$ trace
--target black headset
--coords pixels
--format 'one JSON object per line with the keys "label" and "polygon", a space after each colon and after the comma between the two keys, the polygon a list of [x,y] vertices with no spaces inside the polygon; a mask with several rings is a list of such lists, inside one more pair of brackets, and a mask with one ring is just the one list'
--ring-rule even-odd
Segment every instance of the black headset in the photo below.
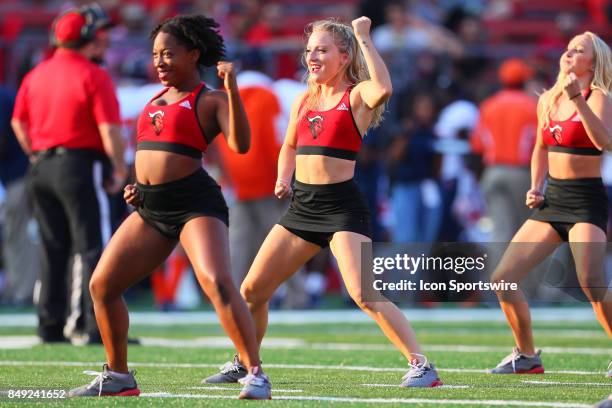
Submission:
{"label": "black headset", "polygon": [[[61,46],[68,48],[78,48],[94,40],[98,30],[112,26],[111,20],[109,16],[99,4],[95,3],[91,3],[82,7],[70,9],[56,17],[52,25],[50,36],[50,44],[55,47]],[[55,33],[56,24],[61,18],[70,13],[77,13],[84,17],[85,21],[81,29],[79,39],[72,41],[60,43],[57,39]]]}

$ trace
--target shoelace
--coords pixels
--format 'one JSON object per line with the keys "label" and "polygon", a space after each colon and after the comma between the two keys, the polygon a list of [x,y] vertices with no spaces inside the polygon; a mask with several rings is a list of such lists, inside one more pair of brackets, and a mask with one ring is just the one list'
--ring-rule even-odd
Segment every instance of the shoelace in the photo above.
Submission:
{"label": "shoelace", "polygon": [[425,372],[428,368],[427,365],[428,361],[425,355],[420,354],[412,353],[413,355],[422,357],[425,361],[423,363],[419,363],[417,359],[409,361],[410,370],[402,377],[402,381],[408,378],[417,378],[422,377]]}
{"label": "shoelace", "polygon": [[514,374],[515,372],[516,374],[516,362],[522,355],[522,353],[515,347],[512,352],[512,353],[505,357],[498,365],[498,367],[499,367],[503,366],[509,362],[511,362]]}
{"label": "shoelace", "polygon": [[240,371],[239,363],[236,357],[233,361],[229,361],[220,367],[220,370],[221,374],[228,374],[232,372],[236,372],[236,373]]}
{"label": "shoelace", "polygon": [[105,379],[110,379],[110,376],[105,372],[100,372],[88,370],[83,371],[83,373],[87,375],[93,375],[97,377],[86,387],[90,389],[96,385],[96,382],[99,382],[99,387],[98,396],[101,396],[102,391],[103,383]]}
{"label": "shoelace", "polygon": [[267,379],[264,374],[256,375],[249,373],[248,375],[240,379],[238,379],[238,382],[243,385],[251,385],[255,386],[260,387],[264,385]]}

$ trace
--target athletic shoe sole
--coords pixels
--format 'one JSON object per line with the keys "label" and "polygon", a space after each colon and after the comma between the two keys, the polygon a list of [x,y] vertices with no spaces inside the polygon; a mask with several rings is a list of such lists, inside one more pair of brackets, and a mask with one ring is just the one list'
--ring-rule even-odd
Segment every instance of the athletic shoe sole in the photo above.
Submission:
{"label": "athletic shoe sole", "polygon": [[273,398],[270,396],[267,398],[252,398],[242,393],[240,393],[238,399],[256,400],[270,400]]}
{"label": "athletic shoe sole", "polygon": [[124,391],[117,393],[106,394],[102,396],[138,396],[140,395],[140,391],[137,387],[136,389],[132,389]]}

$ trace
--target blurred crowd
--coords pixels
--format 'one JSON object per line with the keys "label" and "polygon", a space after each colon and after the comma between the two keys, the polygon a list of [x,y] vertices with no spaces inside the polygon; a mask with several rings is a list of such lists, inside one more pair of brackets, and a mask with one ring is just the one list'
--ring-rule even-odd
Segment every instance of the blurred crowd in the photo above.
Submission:
{"label": "blurred crowd", "polygon": [[[275,174],[275,158],[283,138],[292,99],[304,88],[302,59],[304,28],[311,21],[332,16],[347,22],[362,14],[373,19],[372,40],[388,65],[394,89],[382,126],[368,131],[357,164],[356,179],[365,194],[374,217],[374,241],[401,243],[420,242],[507,242],[527,215],[521,201],[529,187],[529,159],[535,136],[537,95],[555,81],[560,55],[573,35],[589,29],[609,42],[612,37],[612,0],[338,0],[332,3],[324,0],[99,0],[99,4],[109,11],[114,23],[108,38],[109,46],[104,63],[117,84],[129,163],[133,160],[135,121],[144,104],[160,89],[151,62],[149,31],[164,19],[179,13],[203,13],[219,22],[226,42],[227,58],[240,66],[239,86],[244,90],[256,88],[267,91],[244,98],[257,147],[257,137],[267,137],[264,148],[252,152],[248,162],[235,162],[219,141],[206,159],[209,170],[225,187],[231,215],[232,203],[272,198]],[[64,9],[82,5],[87,1],[0,0],[0,82],[4,101],[0,113],[0,178],[6,190],[25,173],[25,162],[4,143],[10,117],[10,97],[27,71],[49,56],[48,35],[52,19]],[[324,252],[307,266],[287,289],[292,296],[279,295],[279,305],[316,307],[324,291],[342,290],[329,255]],[[180,282],[188,266],[178,252],[152,280],[157,305],[165,309],[190,304],[189,284],[181,296]],[[15,305],[31,304],[36,265],[18,278],[0,274],[0,292],[5,302]],[[612,159],[605,158],[604,180],[612,197]],[[118,224],[129,209],[115,196],[114,217]],[[28,234],[22,238],[36,249],[36,228],[27,218]],[[253,251],[237,238],[231,249],[238,257]],[[211,88],[219,85],[213,69],[203,77]],[[280,218],[281,211],[264,211],[261,217]],[[2,223],[15,219],[6,211]],[[271,185],[252,179],[272,179]],[[35,261],[33,248],[26,259]],[[272,218],[263,223],[268,230]]]}

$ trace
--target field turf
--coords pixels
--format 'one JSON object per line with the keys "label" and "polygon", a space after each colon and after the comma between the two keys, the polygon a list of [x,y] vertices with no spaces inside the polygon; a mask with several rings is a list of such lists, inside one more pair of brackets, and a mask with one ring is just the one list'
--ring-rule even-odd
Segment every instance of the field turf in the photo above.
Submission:
{"label": "field turf", "polygon": [[[413,325],[427,355],[437,366],[445,386],[432,389],[406,389],[397,387],[407,368],[404,358],[389,343],[373,323],[287,324],[271,324],[262,352],[264,368],[273,383],[273,400],[268,402],[235,401],[240,388],[239,384],[223,385],[203,385],[199,380],[217,371],[217,367],[232,357],[233,352],[218,325],[197,323],[165,326],[136,324],[131,327],[130,335],[141,339],[143,344],[129,348],[129,359],[144,396],[136,398],[94,398],[74,400],[17,400],[0,397],[0,407],[35,405],[94,407],[170,406],[235,407],[264,405],[278,407],[349,407],[442,406],[481,407],[496,406],[588,407],[612,393],[612,378],[605,378],[606,367],[612,358],[612,344],[594,320],[584,322],[535,322],[534,332],[538,347],[545,349],[542,355],[547,374],[497,376],[486,374],[483,370],[493,367],[512,349],[512,335],[503,322],[417,322]],[[0,326],[0,390],[19,389],[67,389],[87,383],[94,378],[81,374],[83,370],[101,370],[104,355],[102,346],[75,347],[68,345],[26,345],[33,340],[34,327]]]}

